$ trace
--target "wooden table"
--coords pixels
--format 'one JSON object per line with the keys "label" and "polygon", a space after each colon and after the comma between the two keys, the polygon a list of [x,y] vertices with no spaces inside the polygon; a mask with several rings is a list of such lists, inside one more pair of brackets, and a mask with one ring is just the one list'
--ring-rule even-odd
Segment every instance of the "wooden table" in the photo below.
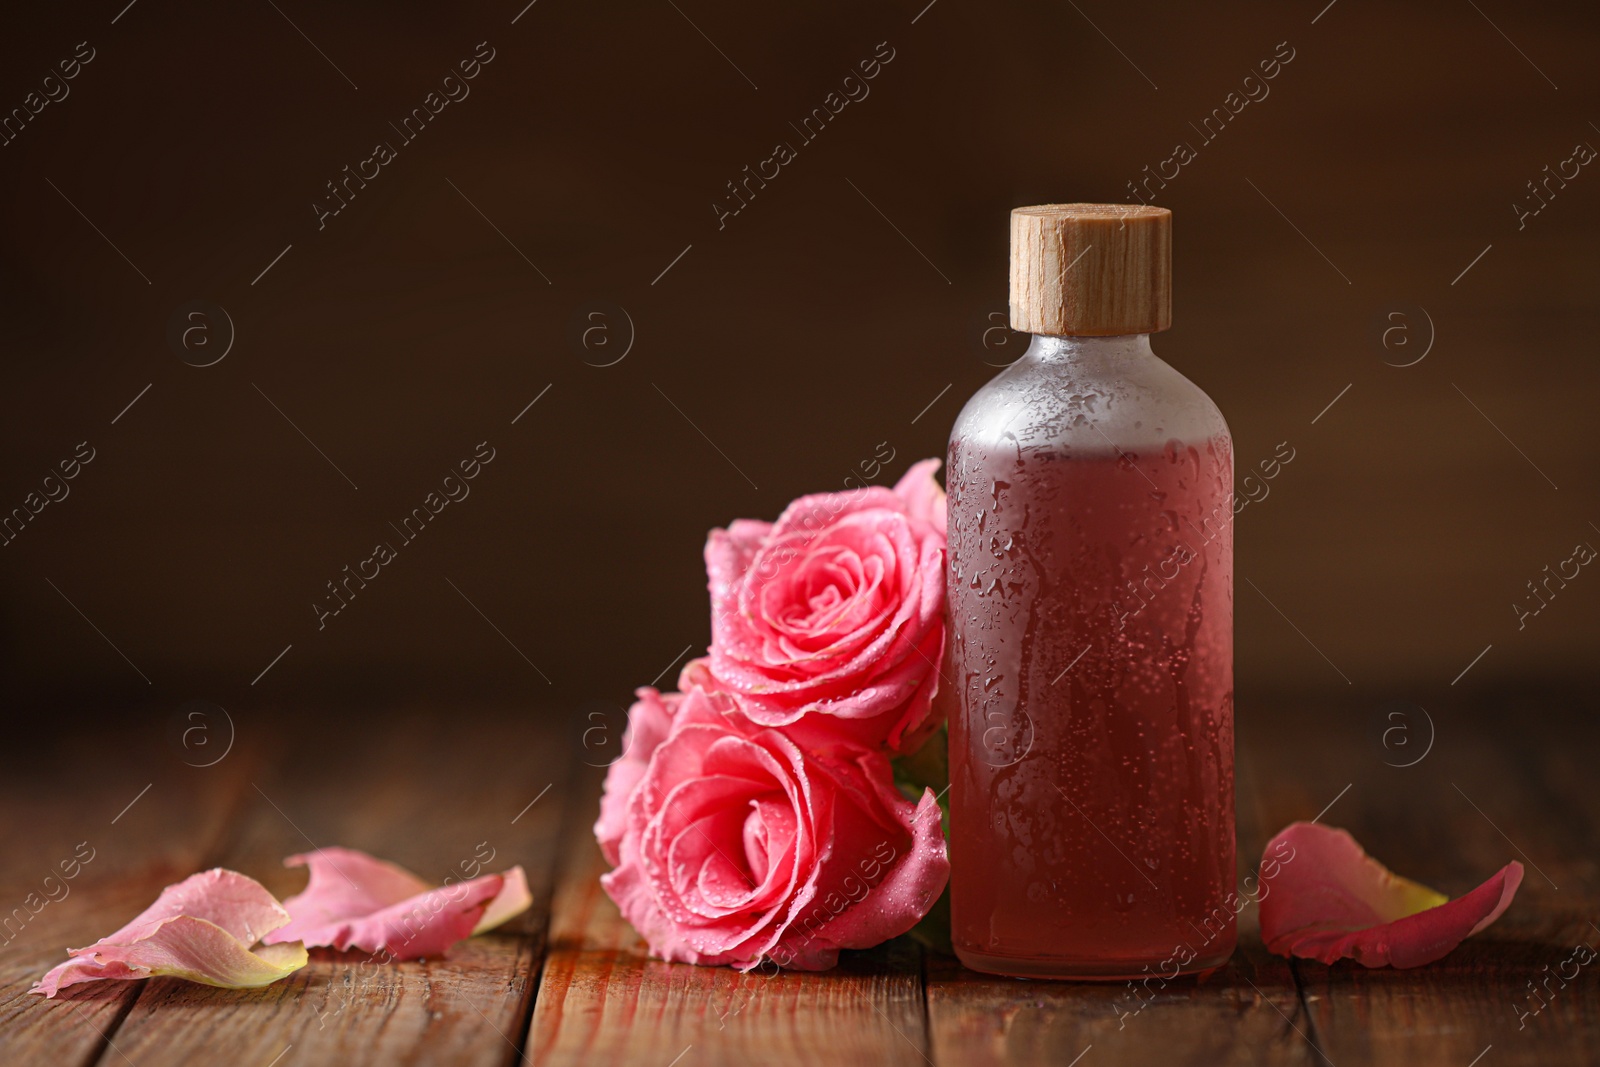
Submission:
{"label": "wooden table", "polygon": [[[589,834],[600,772],[585,767],[580,731],[564,719],[463,708],[421,708],[364,717],[278,712],[236,717],[237,743],[210,768],[162,732],[160,716],[133,714],[124,728],[16,740],[5,757],[2,904],[8,913],[84,840],[96,851],[63,899],[47,904],[0,948],[0,1064],[139,1065],[203,1063],[289,1066],[374,1063],[735,1065],[839,1063],[1242,1064],[1436,1064],[1457,1067],[1594,1062],[1600,999],[1592,964],[1565,985],[1551,977],[1577,944],[1599,945],[1594,701],[1571,695],[1463,703],[1396,721],[1374,702],[1254,698],[1240,702],[1239,855],[1248,864],[1283,823],[1316,817],[1348,829],[1391,867],[1457,895],[1513,857],[1529,867],[1521,894],[1501,922],[1436,965],[1405,972],[1289,961],[1264,953],[1249,910],[1232,964],[1207,981],[1172,984],[1135,1016],[1118,1017],[1119,987],[1003,980],[977,975],[907,939],[847,957],[833,973],[766,976],[652,961],[596,883],[603,864]],[[313,951],[311,965],[268,989],[229,992],[168,979],[103,985],[50,1003],[23,992],[70,945],[84,945],[125,922],[170,882],[211,864],[244,870],[282,896],[299,889],[304,874],[280,867],[281,857],[322,844],[358,846],[440,880],[484,843],[529,872],[536,906],[506,929],[462,943],[443,960],[363,967],[364,955]]]}

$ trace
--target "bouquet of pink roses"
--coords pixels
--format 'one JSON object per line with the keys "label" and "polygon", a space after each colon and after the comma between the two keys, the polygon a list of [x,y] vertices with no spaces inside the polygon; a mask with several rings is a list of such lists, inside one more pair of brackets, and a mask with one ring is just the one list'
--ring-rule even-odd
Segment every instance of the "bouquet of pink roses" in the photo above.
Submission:
{"label": "bouquet of pink roses", "polygon": [[941,725],[935,704],[945,643],[945,499],[935,477],[937,459],[915,464],[892,490],[876,487],[806,496],[792,502],[775,523],[743,519],[711,532],[705,551],[712,610],[710,654],[685,666],[675,693],[639,688],[620,758],[609,767],[595,834],[613,869],[601,883],[660,959],[752,969],[767,959],[782,968],[829,969],[842,949],[866,949],[908,931],[929,911],[945,886],[950,871],[936,796],[927,788],[915,804],[896,787],[890,757],[910,754]]}

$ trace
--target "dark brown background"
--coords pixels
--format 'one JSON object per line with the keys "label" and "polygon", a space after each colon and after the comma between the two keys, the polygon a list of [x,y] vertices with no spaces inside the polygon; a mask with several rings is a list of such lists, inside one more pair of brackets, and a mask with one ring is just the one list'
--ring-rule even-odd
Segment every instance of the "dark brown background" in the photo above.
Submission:
{"label": "dark brown background", "polygon": [[[1239,684],[1434,701],[1487,645],[1459,686],[1516,686],[1588,675],[1600,626],[1600,579],[1585,573],[1519,633],[1511,605],[1532,578],[1600,534],[1590,427],[1600,384],[1594,341],[1600,176],[1585,171],[1520,232],[1511,204],[1579,142],[1600,144],[1594,13],[1474,3],[978,4],[961,0],[756,6],[701,0],[610,5],[548,0],[483,4],[178,3],[113,0],[9,13],[0,32],[0,108],[10,109],[82,40],[98,55],[0,156],[4,286],[0,506],[9,510],[84,439],[99,456],[0,558],[3,692],[18,720],[46,707],[163,709],[201,698],[238,710],[299,700],[378,708],[420,695],[613,708],[709,634],[700,549],[706,530],[738,516],[770,517],[798,493],[835,487],[886,441],[897,456],[884,481],[921,456],[939,455],[960,402],[996,371],[977,338],[1005,301],[1007,210],[1018,203],[1125,199],[1127,182],[1189,140],[1200,154],[1156,199],[1176,212],[1174,327],[1155,348],[1216,398],[1231,423],[1242,468],[1289,441],[1297,457],[1238,521]],[[354,603],[319,632],[310,603],[484,439],[498,458]],[[482,40],[497,58],[320,233],[310,204]],[[720,232],[711,203],[884,40],[896,57],[821,135]],[[238,333],[228,358],[203,370],[182,363],[165,337],[175,308],[198,297],[225,307]],[[622,363],[594,368],[568,337],[580,310],[597,299],[625,307],[638,336]],[[1190,128],[1286,40],[1296,57],[1212,144]],[[1426,308],[1438,340],[1417,366],[1377,345],[1374,323],[1407,304]]]}

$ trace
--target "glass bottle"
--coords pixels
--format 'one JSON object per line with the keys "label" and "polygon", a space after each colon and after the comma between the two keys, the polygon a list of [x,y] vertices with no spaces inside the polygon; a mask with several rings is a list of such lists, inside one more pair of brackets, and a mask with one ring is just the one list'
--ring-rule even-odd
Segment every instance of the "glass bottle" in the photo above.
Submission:
{"label": "glass bottle", "polygon": [[1233,453],[1229,430],[1213,401],[1151,351],[1148,334],[1170,326],[1170,212],[1161,208],[1075,204],[1016,209],[1012,216],[1012,327],[1035,335],[1025,354],[968,400],[951,433],[947,471],[952,678],[960,704],[950,723],[953,942],[958,958],[975,970],[1021,977],[1127,979],[1209,972],[1226,962],[1235,945],[1235,871],[1232,590]]}

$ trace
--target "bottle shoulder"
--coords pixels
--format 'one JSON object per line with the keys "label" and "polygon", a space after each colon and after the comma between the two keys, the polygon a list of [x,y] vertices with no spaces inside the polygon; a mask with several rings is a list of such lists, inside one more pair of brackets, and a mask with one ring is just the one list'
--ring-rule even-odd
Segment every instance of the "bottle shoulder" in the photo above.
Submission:
{"label": "bottle shoulder", "polygon": [[1063,361],[1039,362],[1024,356],[977,391],[965,404],[952,429],[951,441],[1076,451],[1083,448],[1095,452],[1163,447],[1171,439],[1192,443],[1231,436],[1221,410],[1199,386],[1146,349],[1142,356],[1107,363]]}

